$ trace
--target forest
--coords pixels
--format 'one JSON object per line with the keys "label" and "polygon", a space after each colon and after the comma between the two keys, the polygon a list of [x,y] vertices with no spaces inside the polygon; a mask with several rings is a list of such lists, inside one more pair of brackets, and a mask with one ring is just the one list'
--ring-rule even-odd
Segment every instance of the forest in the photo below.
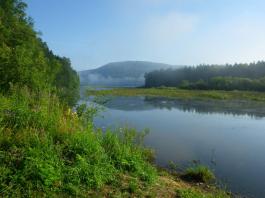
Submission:
{"label": "forest", "polygon": [[57,56],[49,49],[47,45],[40,37],[41,34],[34,30],[33,23],[33,19],[26,15],[25,10],[27,6],[24,2],[17,0],[0,0],[0,80],[0,89],[2,93],[7,93],[13,85],[20,87],[25,86],[37,92],[44,90],[48,90],[55,94],[65,103],[72,106],[77,102],[79,95],[79,78],[76,71],[71,68],[71,63],[68,58]]}
{"label": "forest", "polygon": [[221,65],[201,65],[194,67],[185,67],[178,69],[172,69],[158,70],[145,74],[145,87],[159,87],[163,86],[168,87],[176,87],[186,89],[213,90],[237,90],[260,91],[265,91],[265,61],[259,61],[261,62],[247,64]]}

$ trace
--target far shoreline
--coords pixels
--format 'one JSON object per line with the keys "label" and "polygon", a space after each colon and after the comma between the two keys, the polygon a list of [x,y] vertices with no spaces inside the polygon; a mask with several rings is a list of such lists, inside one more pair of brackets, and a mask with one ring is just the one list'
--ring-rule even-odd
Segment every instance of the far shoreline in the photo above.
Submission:
{"label": "far shoreline", "polygon": [[146,88],[142,87],[136,88],[110,88],[102,90],[88,89],[86,91],[87,96],[158,96],[179,99],[196,99],[205,100],[209,99],[214,100],[239,100],[248,101],[265,102],[265,92],[244,91],[240,91],[234,90],[235,91],[212,90],[188,90],[171,87]]}

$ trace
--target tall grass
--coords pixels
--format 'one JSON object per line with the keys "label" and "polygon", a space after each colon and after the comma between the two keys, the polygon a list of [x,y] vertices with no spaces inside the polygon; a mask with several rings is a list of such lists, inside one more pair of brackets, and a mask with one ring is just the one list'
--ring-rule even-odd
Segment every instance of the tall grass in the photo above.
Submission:
{"label": "tall grass", "polygon": [[118,183],[122,175],[126,174],[146,184],[150,184],[156,180],[157,173],[155,168],[148,161],[148,152],[139,144],[137,144],[138,134],[134,129],[122,129],[118,132],[108,131],[104,134],[99,130],[95,131],[92,122],[93,115],[96,113],[96,109],[87,108],[83,105],[77,109],[76,113],[66,106],[60,104],[57,97],[48,92],[32,93],[26,88],[13,88],[8,95],[0,95],[0,195],[4,197],[12,197],[16,196],[20,197],[66,195],[85,196],[89,191],[99,189],[105,185]]}
{"label": "tall grass", "polygon": [[196,166],[187,168],[185,172],[182,176],[185,179],[192,181],[198,182],[207,183],[214,180],[215,179],[215,175],[214,174],[208,167],[202,165],[198,165]]}

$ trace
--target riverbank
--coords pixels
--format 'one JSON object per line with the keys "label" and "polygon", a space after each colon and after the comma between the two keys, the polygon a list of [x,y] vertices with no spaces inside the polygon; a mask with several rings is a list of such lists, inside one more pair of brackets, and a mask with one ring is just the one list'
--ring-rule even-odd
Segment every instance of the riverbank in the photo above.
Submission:
{"label": "riverbank", "polygon": [[92,191],[88,193],[89,197],[150,197],[155,198],[159,197],[168,198],[228,198],[232,197],[232,194],[219,189],[215,186],[202,183],[188,182],[184,181],[178,176],[170,174],[168,171],[162,170],[158,170],[158,176],[156,180],[153,184],[147,184],[143,182],[137,180],[129,175],[124,175],[120,177],[119,185],[108,185],[96,191]]}
{"label": "riverbank", "polygon": [[27,88],[15,90],[7,95],[0,95],[0,196],[5,197],[122,197],[172,197],[189,198],[193,197],[212,198],[216,197],[223,198],[229,197],[228,194],[210,185],[205,182],[215,177],[207,169],[201,168],[187,171],[184,175],[194,178],[193,182],[183,180],[178,176],[160,170],[152,164],[153,155],[151,151],[142,145],[144,134],[132,129],[124,128],[117,131],[108,131],[104,133],[100,130],[93,127],[93,118],[98,109],[84,105],[79,106],[76,112],[71,111],[68,107],[60,103],[57,97],[45,92],[39,93],[32,93]]}
{"label": "riverbank", "polygon": [[114,89],[101,90],[97,90],[89,89],[87,92],[88,95],[99,96],[152,96],[167,97],[181,99],[200,99],[205,100],[209,99],[220,100],[247,100],[252,101],[265,102],[265,93],[261,92],[239,91],[230,91],[208,90],[186,90],[175,88],[112,88]]}

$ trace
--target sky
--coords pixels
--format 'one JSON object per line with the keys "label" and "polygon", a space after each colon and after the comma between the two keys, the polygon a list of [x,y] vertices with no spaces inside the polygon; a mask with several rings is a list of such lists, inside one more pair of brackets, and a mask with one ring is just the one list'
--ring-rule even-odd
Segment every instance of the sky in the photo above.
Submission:
{"label": "sky", "polygon": [[231,63],[243,63],[265,60],[265,0],[260,0],[24,0],[28,5],[27,13],[34,19],[35,29],[41,32],[41,36],[55,54],[71,58],[73,68],[79,71],[98,67],[110,62],[130,60],[137,60],[159,62],[176,65],[220,64]]}

